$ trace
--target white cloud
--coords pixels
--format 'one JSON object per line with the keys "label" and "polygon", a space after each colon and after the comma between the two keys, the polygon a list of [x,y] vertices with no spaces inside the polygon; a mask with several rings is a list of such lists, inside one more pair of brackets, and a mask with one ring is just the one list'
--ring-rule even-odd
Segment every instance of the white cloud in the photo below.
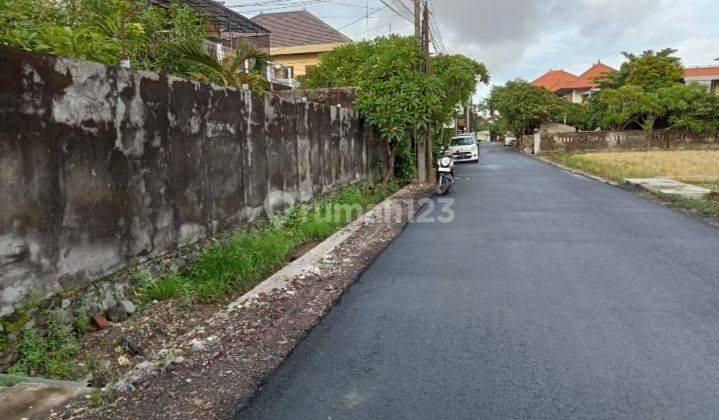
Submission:
{"label": "white cloud", "polygon": [[[673,0],[433,0],[434,8],[439,21],[459,51],[487,64],[495,85],[517,77],[531,80],[552,68],[561,68],[578,74],[598,60],[616,67],[622,63],[621,51],[640,52],[649,49],[676,48],[686,65],[703,65],[715,63],[713,59],[719,57],[719,10],[716,0],[685,0],[681,2]],[[396,28],[408,25],[407,21],[384,9],[368,22],[362,20],[342,31],[349,35],[365,31],[363,36],[375,34],[370,29],[377,27],[376,33],[387,32],[389,22]],[[349,23],[367,11],[360,7],[346,7],[331,4],[315,5],[306,6],[309,11],[321,17],[346,17],[325,20],[336,27]],[[340,2],[366,6],[365,0],[343,0]],[[379,0],[369,0],[369,7],[381,7]],[[411,27],[403,30],[405,34],[412,33]],[[481,88],[480,94],[488,92],[488,88]],[[406,6],[411,6],[412,1],[404,0]]]}

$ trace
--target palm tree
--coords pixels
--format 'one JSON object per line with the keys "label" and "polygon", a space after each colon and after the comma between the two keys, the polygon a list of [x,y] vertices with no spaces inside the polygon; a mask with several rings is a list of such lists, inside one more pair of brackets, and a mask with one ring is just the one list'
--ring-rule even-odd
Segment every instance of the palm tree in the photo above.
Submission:
{"label": "palm tree", "polygon": [[201,81],[209,82],[219,78],[225,86],[241,87],[246,84],[253,91],[265,91],[266,82],[263,76],[269,60],[268,55],[257,49],[245,40],[241,40],[236,47],[223,58],[219,58],[204,48],[193,43],[177,43],[172,46],[172,53],[179,59],[198,65],[202,69],[189,75]]}

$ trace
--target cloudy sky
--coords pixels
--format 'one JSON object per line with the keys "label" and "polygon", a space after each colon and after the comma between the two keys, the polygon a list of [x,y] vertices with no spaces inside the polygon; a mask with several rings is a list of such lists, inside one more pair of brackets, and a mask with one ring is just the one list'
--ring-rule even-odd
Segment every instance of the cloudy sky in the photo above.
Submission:
{"label": "cloudy sky", "polygon": [[[548,70],[560,68],[578,74],[598,60],[615,67],[622,63],[621,51],[639,52],[648,49],[676,48],[686,66],[719,64],[714,59],[719,57],[719,0],[433,0],[435,15],[444,34],[446,48],[472,57],[488,65],[492,78],[492,84],[500,84],[517,77],[532,80]],[[413,26],[407,19],[395,13],[408,14],[398,3],[411,7],[412,0],[384,0],[394,11],[379,0],[228,0],[227,5],[242,5],[234,9],[247,15],[305,8],[355,40],[392,33],[413,34]],[[477,97],[485,96],[490,88],[481,88]]]}

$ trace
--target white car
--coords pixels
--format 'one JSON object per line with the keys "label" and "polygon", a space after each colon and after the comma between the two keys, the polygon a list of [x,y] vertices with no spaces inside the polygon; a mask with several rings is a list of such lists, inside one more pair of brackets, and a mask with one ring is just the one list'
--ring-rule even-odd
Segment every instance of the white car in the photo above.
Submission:
{"label": "white car", "polygon": [[479,162],[479,150],[476,139],[473,134],[468,134],[464,135],[458,136],[452,139],[448,148],[451,152],[454,160],[457,162],[465,162],[469,161],[474,162]]}
{"label": "white car", "polygon": [[509,131],[505,134],[504,141],[505,146],[510,146],[516,144],[517,139],[515,134],[513,132]]}

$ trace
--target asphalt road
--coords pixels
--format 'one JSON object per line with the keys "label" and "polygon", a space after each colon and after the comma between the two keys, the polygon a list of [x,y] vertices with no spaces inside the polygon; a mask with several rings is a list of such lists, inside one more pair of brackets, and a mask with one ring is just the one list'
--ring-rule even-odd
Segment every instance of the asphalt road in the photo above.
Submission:
{"label": "asphalt road", "polygon": [[450,418],[703,418],[719,416],[719,229],[626,191],[575,175],[505,149],[502,145],[483,145],[481,163],[458,166],[459,180],[453,192],[455,219],[452,223],[412,223],[347,292],[341,302],[290,356],[247,410],[237,414],[237,419]]}

